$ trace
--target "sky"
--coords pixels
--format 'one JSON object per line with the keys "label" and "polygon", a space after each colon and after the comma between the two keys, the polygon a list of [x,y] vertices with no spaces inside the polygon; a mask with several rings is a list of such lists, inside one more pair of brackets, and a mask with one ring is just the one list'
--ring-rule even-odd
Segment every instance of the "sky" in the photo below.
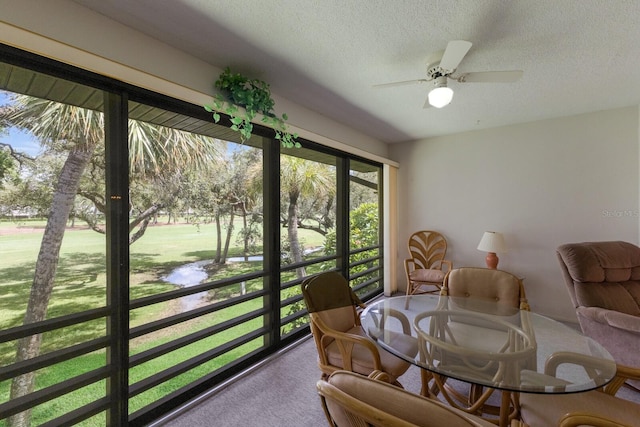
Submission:
{"label": "sky", "polygon": [[[41,149],[39,142],[28,133],[23,132],[16,128],[5,129],[5,132],[0,133],[0,143],[10,144],[15,150],[24,153],[33,157],[40,153]],[[0,90],[0,106],[10,102],[6,92]]]}

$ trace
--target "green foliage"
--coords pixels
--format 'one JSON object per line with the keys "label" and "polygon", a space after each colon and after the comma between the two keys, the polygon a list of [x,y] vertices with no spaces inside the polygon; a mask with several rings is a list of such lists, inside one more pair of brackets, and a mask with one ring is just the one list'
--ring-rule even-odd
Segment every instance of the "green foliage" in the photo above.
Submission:
{"label": "green foliage", "polygon": [[[379,229],[378,206],[376,203],[363,203],[355,209],[350,212],[350,249],[355,249],[369,247],[376,247],[379,243]],[[349,262],[352,264],[362,261],[369,260],[369,261],[351,268],[350,273],[353,275],[364,271],[377,265],[379,261],[374,259],[379,253],[379,249],[374,249],[350,255]],[[353,284],[356,285],[364,282],[371,278],[370,274],[358,278]]]}
{"label": "green foliage", "polygon": [[0,188],[2,188],[2,181],[11,174],[15,167],[15,163],[13,159],[10,155],[9,148],[4,148],[0,145]]}
{"label": "green foliage", "polygon": [[[376,247],[379,243],[379,228],[378,207],[378,203],[363,203],[350,212],[350,246],[351,250],[360,248],[371,247]],[[377,257],[379,249],[373,249],[350,255],[349,260],[350,264]],[[329,255],[336,253],[336,237],[335,228],[325,235],[325,254]],[[356,274],[374,266],[377,260],[371,260],[371,261],[351,268],[350,273]],[[369,276],[363,276],[354,283],[365,282]],[[326,266],[327,269],[332,266]]]}
{"label": "green foliage", "polygon": [[[377,245],[379,240],[378,207],[377,203],[363,203],[355,209],[350,212],[350,245],[351,249],[373,246]],[[334,228],[325,235],[325,243],[324,248],[327,255],[336,253],[336,234]]]}
{"label": "green foliage", "polygon": [[350,213],[350,242],[352,248],[373,246],[377,245],[379,241],[378,206],[376,203],[364,203]]}
{"label": "green foliage", "polygon": [[[269,85],[263,81],[256,79],[250,79],[239,73],[234,73],[227,66],[215,83],[215,87],[222,92],[214,97],[212,105],[204,105],[205,110],[212,113],[214,121],[218,123],[220,119],[220,112],[229,115],[232,124],[231,129],[240,132],[242,143],[251,137],[253,128],[252,120],[259,114],[263,115],[261,122],[274,129],[276,139],[280,141],[282,146],[286,148],[300,148],[301,144],[297,140],[298,134],[288,132],[285,122],[288,118],[285,113],[279,118],[273,110],[275,102],[271,97]],[[245,109],[244,114],[239,107]]]}
{"label": "green foliage", "polygon": [[[378,246],[379,241],[378,203],[363,203],[350,212],[350,249]],[[324,254],[333,256],[336,252],[336,235],[334,227],[325,235]],[[303,316],[292,321],[282,327],[281,332],[284,335],[308,323],[308,316]],[[378,248],[351,255],[349,259],[350,263],[378,257]],[[327,263],[314,264],[306,268],[309,276],[319,272],[328,270],[335,267],[335,260]],[[299,300],[282,309],[287,316],[296,315],[306,308],[303,300]],[[281,300],[286,300],[301,295],[300,287],[296,286],[281,291]],[[355,274],[362,272],[378,263],[378,259],[374,259],[367,263],[352,267],[350,273]],[[283,258],[289,254],[288,239],[282,239]],[[371,275],[365,275],[351,282],[355,285],[362,283],[370,279]],[[290,279],[294,278],[293,274]]]}

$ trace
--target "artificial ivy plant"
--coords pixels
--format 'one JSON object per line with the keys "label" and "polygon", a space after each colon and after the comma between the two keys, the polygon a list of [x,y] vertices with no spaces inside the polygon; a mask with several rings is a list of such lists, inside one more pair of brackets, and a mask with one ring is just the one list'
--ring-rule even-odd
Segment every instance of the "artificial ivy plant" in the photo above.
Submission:
{"label": "artificial ivy plant", "polygon": [[214,121],[218,123],[220,119],[220,113],[228,114],[232,123],[231,129],[239,132],[242,143],[251,137],[253,126],[252,121],[258,113],[262,115],[262,122],[274,129],[276,139],[280,141],[282,146],[286,148],[296,147],[300,149],[301,145],[297,140],[298,135],[294,133],[289,133],[286,126],[287,114],[278,117],[273,110],[274,101],[271,97],[269,85],[263,81],[256,79],[250,79],[239,73],[232,72],[228,66],[215,82],[215,87],[221,92],[214,96],[212,105],[204,105],[205,110],[213,114]]}

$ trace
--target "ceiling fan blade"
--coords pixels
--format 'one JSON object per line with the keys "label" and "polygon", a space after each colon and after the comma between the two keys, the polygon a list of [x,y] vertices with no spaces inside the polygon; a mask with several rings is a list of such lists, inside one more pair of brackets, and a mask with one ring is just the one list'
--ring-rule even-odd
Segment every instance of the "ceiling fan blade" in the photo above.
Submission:
{"label": "ceiling fan blade", "polygon": [[500,71],[478,72],[465,73],[459,76],[456,80],[459,82],[475,82],[498,83],[511,83],[520,79],[523,74],[523,70],[514,70],[512,71]]}
{"label": "ceiling fan blade", "polygon": [[443,55],[439,65],[441,69],[452,71],[456,69],[460,63],[471,47],[472,43],[467,41],[461,40],[454,40],[449,42],[445,51]]}
{"label": "ceiling fan blade", "polygon": [[409,85],[416,84],[420,84],[428,82],[430,80],[424,79],[415,79],[417,80],[402,81],[389,83],[373,85],[374,88],[380,88],[393,87]]}

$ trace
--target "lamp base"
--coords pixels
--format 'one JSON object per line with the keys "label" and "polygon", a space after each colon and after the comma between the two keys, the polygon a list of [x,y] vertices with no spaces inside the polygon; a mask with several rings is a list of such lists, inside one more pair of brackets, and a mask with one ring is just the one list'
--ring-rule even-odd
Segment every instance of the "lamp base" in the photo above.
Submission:
{"label": "lamp base", "polygon": [[488,252],[486,258],[485,257],[486,264],[489,269],[497,269],[499,259],[495,252]]}

